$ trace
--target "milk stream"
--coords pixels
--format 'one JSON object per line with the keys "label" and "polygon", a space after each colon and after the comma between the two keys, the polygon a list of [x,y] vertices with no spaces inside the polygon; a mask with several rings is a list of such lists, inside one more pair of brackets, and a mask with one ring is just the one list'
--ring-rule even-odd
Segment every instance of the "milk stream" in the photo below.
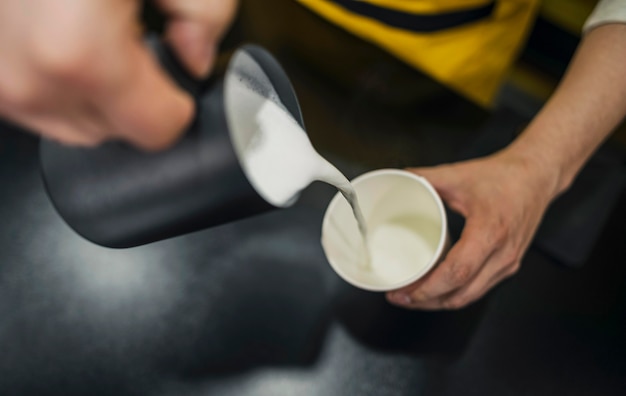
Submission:
{"label": "milk stream", "polygon": [[325,163],[325,172],[318,175],[317,180],[321,181],[336,187],[349,204],[355,217],[361,237],[362,248],[357,250],[365,255],[358,262],[361,267],[365,269],[370,267],[371,261],[370,246],[366,221],[361,210],[356,192],[350,182],[341,172],[324,159]]}
{"label": "milk stream", "polygon": [[[297,198],[300,192],[314,181],[321,181],[335,186],[351,206],[362,237],[362,246],[354,247],[365,254],[361,261],[363,269],[369,267],[370,258],[366,223],[358,203],[356,192],[346,177],[314,149],[305,131],[284,107],[271,87],[265,86],[261,90],[257,86],[264,76],[258,76],[254,84],[241,75],[232,74],[226,76],[226,100],[227,108],[236,110],[230,120],[233,142],[245,172],[250,182],[259,194],[268,202],[278,207],[290,206]],[[269,91],[263,95],[263,90]]]}
{"label": "milk stream", "polygon": [[[320,181],[335,187],[347,201],[351,207],[361,235],[361,245],[356,249],[364,255],[358,261],[363,270],[369,267],[370,261],[367,226],[359,204],[357,194],[350,182],[337,168],[315,151],[304,131],[293,119],[286,119],[285,112],[270,101],[258,114],[258,120],[260,127],[265,133],[262,141],[256,141],[254,149],[249,148],[246,155],[249,172],[263,178],[265,187],[271,187],[272,191],[267,191],[266,199],[278,206],[290,202],[302,190],[314,181]],[[282,202],[272,197],[281,197]]]}

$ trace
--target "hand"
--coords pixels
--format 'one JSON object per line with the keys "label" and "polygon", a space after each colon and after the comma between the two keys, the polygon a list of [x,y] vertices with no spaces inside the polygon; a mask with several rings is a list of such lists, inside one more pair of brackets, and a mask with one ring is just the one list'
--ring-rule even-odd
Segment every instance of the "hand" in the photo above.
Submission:
{"label": "hand", "polygon": [[[193,117],[193,100],[166,76],[142,41],[138,20],[139,0],[3,0],[0,4],[0,115],[41,134],[69,144],[94,145],[108,139],[123,139],[145,149],[160,149],[174,142]],[[209,74],[214,58],[216,46],[235,13],[236,0],[155,0],[170,18],[165,37],[191,72],[199,77]]]}
{"label": "hand", "polygon": [[626,74],[622,71],[626,60],[626,25],[616,23],[599,26],[586,33],[563,79],[550,99],[521,135],[503,151],[487,158],[428,169],[413,169],[430,181],[450,207],[466,217],[466,224],[460,239],[452,248],[444,259],[429,275],[410,286],[388,294],[389,301],[406,307],[420,309],[453,309],[463,307],[479,298],[499,282],[515,273],[546,209],[551,200],[569,187],[588,158],[626,115]]}
{"label": "hand", "polygon": [[428,179],[440,194],[449,207],[465,217],[466,223],[460,239],[451,249],[443,261],[429,274],[411,285],[387,294],[389,302],[409,308],[431,310],[461,308],[477,300],[497,284],[517,272],[523,255],[529,245],[547,207],[557,192],[557,177],[551,171],[508,150],[486,158],[431,168],[410,170]]}

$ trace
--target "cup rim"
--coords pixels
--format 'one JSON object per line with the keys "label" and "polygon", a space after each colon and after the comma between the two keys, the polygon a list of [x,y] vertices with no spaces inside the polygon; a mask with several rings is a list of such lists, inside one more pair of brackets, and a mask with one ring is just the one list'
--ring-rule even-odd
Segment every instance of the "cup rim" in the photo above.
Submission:
{"label": "cup rim", "polygon": [[[378,177],[382,175],[396,175],[414,180],[418,182],[428,190],[435,201],[438,209],[442,224],[438,245],[436,250],[428,264],[409,278],[389,285],[380,286],[376,286],[359,282],[348,276],[345,271],[329,257],[325,254],[327,260],[335,272],[343,279],[350,284],[361,289],[372,291],[389,291],[398,289],[408,285],[416,281],[421,278],[433,268],[440,260],[448,240],[448,231],[447,216],[443,202],[435,189],[427,179],[412,172],[400,169],[384,168],[367,172],[351,180],[351,184],[355,185],[369,179]],[[325,212],[322,224],[322,235],[321,242],[324,251],[324,230],[328,227],[329,215],[342,198],[339,192],[333,197]]]}

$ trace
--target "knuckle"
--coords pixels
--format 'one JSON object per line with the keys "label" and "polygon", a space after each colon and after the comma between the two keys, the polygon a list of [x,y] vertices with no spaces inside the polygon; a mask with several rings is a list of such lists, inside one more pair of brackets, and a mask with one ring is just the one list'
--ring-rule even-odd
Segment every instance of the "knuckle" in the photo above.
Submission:
{"label": "knuckle", "polygon": [[519,272],[521,265],[522,264],[518,261],[516,262],[515,262],[510,266],[509,267],[506,273],[506,277],[510,277],[513,276]]}
{"label": "knuckle", "polygon": [[515,251],[509,251],[504,254],[502,258],[502,261],[505,267],[509,267],[510,268],[515,266],[519,264],[520,260],[520,255]]}
{"label": "knuckle", "polygon": [[96,55],[93,50],[79,40],[66,40],[63,45],[49,45],[48,40],[39,40],[39,43],[35,46],[33,55],[40,72],[46,75],[58,78],[67,79],[76,79],[83,75],[92,71],[96,61]]}
{"label": "knuckle", "polygon": [[494,231],[493,236],[495,244],[500,245],[504,244],[507,240],[509,236],[509,227],[503,218],[499,218],[494,226]]}
{"label": "knuckle", "polygon": [[42,71],[47,74],[59,78],[70,79],[78,77],[82,72],[90,66],[86,58],[77,53],[65,53],[61,50],[58,54],[46,54],[40,58]]}
{"label": "knuckle", "polygon": [[451,265],[447,267],[446,277],[449,284],[456,286],[464,285],[470,280],[473,274],[473,266],[466,263],[456,262]]}

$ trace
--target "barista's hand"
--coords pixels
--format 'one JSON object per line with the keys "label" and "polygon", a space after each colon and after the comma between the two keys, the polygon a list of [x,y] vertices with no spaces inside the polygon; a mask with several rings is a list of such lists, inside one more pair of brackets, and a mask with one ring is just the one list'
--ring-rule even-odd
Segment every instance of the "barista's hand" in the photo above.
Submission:
{"label": "barista's hand", "polygon": [[[93,145],[109,139],[123,139],[145,149],[160,149],[175,141],[193,115],[193,100],[178,88],[162,71],[149,51],[143,46],[138,21],[140,0],[1,0],[0,5],[0,115],[41,134],[70,144]],[[154,0],[170,17],[166,38],[191,72],[200,77],[209,73],[215,56],[216,45],[233,17],[236,6],[236,0]]]}
{"label": "barista's hand", "polygon": [[547,206],[555,196],[569,187],[584,164],[626,115],[626,74],[622,71],[626,60],[626,24],[610,23],[594,28],[586,33],[563,79],[548,102],[520,136],[504,150],[488,158],[428,169],[413,170],[429,179],[450,207],[465,216],[466,224],[460,239],[452,248],[442,263],[423,279],[410,286],[388,295],[390,301],[408,307],[422,309],[460,308],[479,298],[497,283],[516,272]]}
{"label": "barista's hand", "polygon": [[429,180],[449,207],[465,217],[466,223],[460,239],[451,249],[443,261],[427,276],[411,285],[387,294],[389,302],[409,308],[431,310],[461,308],[477,300],[498,283],[516,273],[520,266],[520,262],[533,236],[548,205],[556,194],[556,175],[534,163],[505,150],[490,157],[459,163],[424,169],[410,169]]}

